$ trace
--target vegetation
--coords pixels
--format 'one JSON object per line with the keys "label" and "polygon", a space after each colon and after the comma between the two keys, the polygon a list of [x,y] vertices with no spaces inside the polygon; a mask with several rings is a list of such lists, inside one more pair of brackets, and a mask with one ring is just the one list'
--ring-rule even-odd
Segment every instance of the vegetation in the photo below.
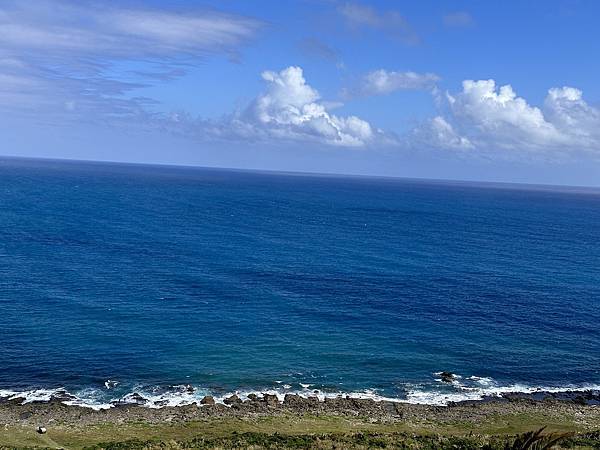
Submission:
{"label": "vegetation", "polygon": [[[200,436],[184,441],[169,440],[163,441],[134,439],[120,442],[106,442],[82,447],[89,450],[175,450],[198,449],[319,449],[393,449],[451,450],[460,449],[507,450],[543,450],[557,448],[600,449],[600,432],[577,435],[571,435],[563,433],[549,433],[545,435],[542,429],[511,437],[493,436],[465,436],[413,435],[406,433],[368,433],[287,435],[276,433],[271,434],[254,432],[234,433],[225,437],[208,437]],[[10,447],[0,447],[4,450]],[[54,445],[47,448],[56,448]]]}
{"label": "vegetation", "polygon": [[50,426],[47,434],[37,434],[35,429],[15,426],[0,428],[0,450],[19,448],[52,448],[102,450],[155,450],[214,449],[371,449],[476,449],[499,450],[538,450],[555,448],[600,449],[600,430],[594,431],[548,431],[544,428],[517,434],[489,432],[497,429],[497,425],[481,428],[476,432],[460,429],[456,424],[451,428],[441,426],[438,432],[430,427],[416,428],[412,424],[384,423],[371,423],[362,420],[352,421],[337,417],[286,417],[266,417],[258,420],[224,419],[211,419],[206,421],[171,424],[156,424],[134,423],[75,426],[61,425]]}

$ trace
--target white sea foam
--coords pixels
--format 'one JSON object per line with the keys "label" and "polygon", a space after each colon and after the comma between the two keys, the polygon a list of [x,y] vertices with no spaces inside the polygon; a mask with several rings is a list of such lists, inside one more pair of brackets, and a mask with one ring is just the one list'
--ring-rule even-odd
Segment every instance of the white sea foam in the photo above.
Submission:
{"label": "white sea foam", "polygon": [[51,400],[53,396],[65,391],[61,389],[34,389],[32,390],[20,391],[4,390],[0,390],[0,397],[8,398],[9,400],[13,400],[22,398],[23,400],[22,404],[25,404],[35,402],[47,402]]}
{"label": "white sea foam", "polygon": [[104,383],[106,389],[111,389],[116,387],[120,384],[119,383],[118,381],[107,379]]}
{"label": "white sea foam", "polygon": [[223,403],[225,399],[236,393],[242,400],[247,400],[250,394],[260,395],[265,394],[275,395],[282,402],[286,394],[295,394],[304,397],[316,397],[322,401],[328,398],[343,397],[418,404],[443,405],[454,402],[480,400],[490,397],[498,397],[508,393],[519,393],[530,394],[538,392],[558,393],[562,392],[591,390],[600,392],[600,384],[590,384],[555,386],[531,386],[523,384],[499,385],[493,378],[485,377],[469,376],[467,377],[456,377],[453,383],[440,382],[433,384],[405,385],[405,395],[401,397],[392,397],[384,395],[374,389],[351,392],[343,391],[326,391],[311,388],[311,384],[299,383],[300,389],[292,389],[291,385],[279,383],[277,387],[257,390],[232,391],[219,394],[206,389],[184,385],[165,387],[134,386],[132,390],[125,394],[111,396],[107,393],[114,390],[106,388],[88,388],[71,394],[62,388],[50,389],[34,389],[21,391],[0,389],[0,398],[15,400],[22,399],[22,403],[45,402],[59,398],[64,404],[91,408],[97,410],[111,408],[120,404],[136,404],[150,408],[171,407],[198,404],[205,395],[212,395],[218,403]]}
{"label": "white sea foam", "polygon": [[406,397],[402,402],[421,404],[439,405],[443,406],[453,402],[470,401],[482,400],[486,398],[495,397],[500,397],[504,394],[514,393],[529,394],[540,392],[556,393],[574,391],[600,391],[600,385],[596,384],[590,384],[555,386],[532,386],[518,383],[509,385],[500,385],[493,379],[489,377],[483,377],[471,376],[466,378],[469,382],[462,382],[455,380],[451,383],[439,386],[419,387],[408,390]]}
{"label": "white sea foam", "polygon": [[215,397],[215,400],[220,403],[232,395],[238,395],[243,400],[247,400],[251,394],[255,394],[260,397],[264,394],[275,395],[281,403],[284,399],[286,394],[292,394],[299,395],[306,398],[311,397],[317,397],[321,402],[328,398],[337,398],[344,397],[360,399],[371,399],[377,401],[388,401],[397,402],[401,401],[400,399],[382,396],[377,394],[374,390],[368,390],[357,392],[347,392],[343,391],[329,392],[318,390],[312,390],[304,388],[299,390],[266,389],[262,390],[234,391]]}
{"label": "white sea foam", "polygon": [[97,403],[88,399],[78,398],[74,400],[63,401],[62,403],[66,405],[72,406],[76,406],[93,409],[94,410],[103,410],[112,408],[114,405],[110,403]]}

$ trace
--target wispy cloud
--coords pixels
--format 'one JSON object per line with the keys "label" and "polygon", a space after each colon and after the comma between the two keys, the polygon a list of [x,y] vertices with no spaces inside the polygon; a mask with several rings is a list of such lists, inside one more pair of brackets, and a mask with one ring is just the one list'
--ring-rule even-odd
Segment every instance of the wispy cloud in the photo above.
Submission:
{"label": "wispy cloud", "polygon": [[405,44],[410,45],[419,44],[421,40],[408,21],[397,11],[393,10],[383,11],[379,11],[370,6],[355,2],[348,2],[341,5],[338,9],[339,13],[345,21],[348,26],[355,30],[366,29],[372,29],[381,31],[385,33],[389,36]]}
{"label": "wispy cloud", "polygon": [[70,57],[89,57],[122,59],[199,57],[210,53],[230,50],[253,35],[260,25],[256,20],[242,17],[227,15],[212,11],[177,12],[164,10],[132,9],[121,7],[100,7],[83,2],[42,1],[32,2],[4,2],[0,10],[0,31],[3,37],[2,42],[3,52],[22,51],[48,59]]}
{"label": "wispy cloud", "polygon": [[473,25],[474,21],[472,17],[468,12],[462,11],[455,12],[449,13],[443,16],[443,22],[445,26],[452,27],[467,27]]}
{"label": "wispy cloud", "polygon": [[[401,90],[430,90],[434,88],[440,77],[432,73],[418,73],[410,71],[389,71],[382,69],[372,71],[363,76],[358,87],[354,89],[354,94],[369,96],[374,95],[384,95]],[[351,89],[348,93],[352,93]]]}
{"label": "wispy cloud", "polygon": [[[0,85],[0,108],[24,111],[49,108],[58,114],[75,114],[100,113],[113,114],[136,113],[153,102],[149,99],[135,98],[132,92],[143,85],[180,76],[185,72],[185,64],[194,64],[212,53],[235,53],[242,44],[255,35],[261,25],[258,20],[203,10],[180,12],[171,10],[127,7],[123,4],[99,7],[97,3],[56,1],[21,2],[8,0],[0,4],[0,78],[5,82]],[[115,69],[120,64],[133,64],[140,69],[126,73]],[[132,73],[143,82],[130,82]]]}
{"label": "wispy cloud", "polygon": [[337,67],[342,68],[344,65],[339,52],[321,40],[315,37],[308,37],[300,41],[298,45],[300,50],[304,53],[310,56],[322,59],[335,64]]}

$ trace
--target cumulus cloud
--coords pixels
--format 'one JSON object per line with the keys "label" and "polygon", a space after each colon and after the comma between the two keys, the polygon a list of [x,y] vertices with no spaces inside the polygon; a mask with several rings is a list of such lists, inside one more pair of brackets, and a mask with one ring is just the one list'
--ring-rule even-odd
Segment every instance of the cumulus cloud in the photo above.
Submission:
{"label": "cumulus cloud", "polygon": [[463,129],[468,129],[470,133],[479,135],[483,139],[490,140],[500,147],[514,148],[526,142],[529,147],[544,147],[561,143],[562,136],[551,123],[547,121],[539,108],[529,105],[525,99],[518,97],[510,85],[497,87],[494,80],[483,80],[479,81],[465,80],[463,84],[463,91],[454,95],[448,95],[448,99],[453,116],[461,124]]}
{"label": "cumulus cloud", "polygon": [[338,9],[340,14],[352,29],[373,29],[381,31],[385,33],[389,36],[406,44],[411,45],[420,44],[420,39],[407,20],[398,11],[379,11],[370,6],[355,2],[348,2],[341,5]]}
{"label": "cumulus cloud", "polygon": [[412,132],[408,138],[412,144],[417,144],[419,148],[439,148],[457,150],[457,151],[472,150],[474,147],[473,143],[467,138],[458,134],[451,124],[446,121],[442,116],[436,116],[412,130]]}
{"label": "cumulus cloud", "polygon": [[550,88],[544,103],[544,112],[546,117],[560,133],[571,138],[579,145],[585,148],[595,149],[600,152],[600,109],[591,106],[583,100],[583,94],[581,90],[572,87]]}
{"label": "cumulus cloud", "polygon": [[379,69],[368,73],[363,77],[359,91],[362,95],[382,95],[391,93],[400,90],[426,90],[433,89],[440,78],[436,75],[432,73],[418,73],[409,71],[407,72],[387,71],[383,69]]}
{"label": "cumulus cloud", "polygon": [[223,136],[234,135],[246,137],[277,139],[296,141],[311,141],[317,143],[353,147],[361,147],[373,141],[380,133],[366,121],[354,116],[340,116],[332,114],[316,89],[307,84],[301,67],[291,66],[278,72],[266,71],[261,74],[266,86],[264,92],[257,96],[243,112],[218,124],[219,134]]}
{"label": "cumulus cloud", "polygon": [[250,102],[247,107],[220,119],[194,119],[185,114],[176,114],[171,116],[168,121],[161,121],[158,126],[164,126],[170,131],[204,140],[237,141],[247,144],[251,142],[264,143],[310,143],[316,145],[362,148],[374,144],[392,141],[392,137],[375,128],[368,122],[355,116],[342,116],[331,113],[331,109],[341,105],[323,101],[318,91],[306,82],[302,68],[293,65],[278,72],[266,71],[261,74],[266,88]]}
{"label": "cumulus cloud", "polygon": [[542,108],[530,105],[524,98],[518,96],[510,85],[497,86],[494,80],[464,80],[461,91],[454,94],[446,93],[446,113],[419,127],[412,133],[418,143],[428,143],[431,147],[441,148],[501,152],[507,155],[528,154],[544,155],[589,152],[600,156],[600,110],[585,102],[581,91],[570,87],[554,88],[550,89]]}

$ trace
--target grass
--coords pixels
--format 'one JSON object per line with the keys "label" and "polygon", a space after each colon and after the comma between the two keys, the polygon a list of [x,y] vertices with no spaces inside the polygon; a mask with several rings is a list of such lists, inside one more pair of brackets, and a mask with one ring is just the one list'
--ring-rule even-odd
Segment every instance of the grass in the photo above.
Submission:
{"label": "grass", "polygon": [[479,422],[460,422],[444,423],[409,421],[382,423],[371,423],[368,419],[357,417],[280,415],[256,418],[218,418],[180,423],[151,424],[130,422],[121,424],[110,423],[94,425],[47,424],[48,432],[43,435],[36,433],[35,428],[18,425],[0,427],[0,448],[32,448],[36,447],[74,449],[145,449],[230,448],[320,448],[324,449],[367,448],[413,448],[417,449],[474,448],[503,449],[511,440],[510,436],[547,426],[546,432],[569,432],[580,433],[562,442],[569,448],[600,448],[600,432],[590,433],[589,427],[583,427],[571,419],[549,423],[543,414],[507,414],[487,417]]}

